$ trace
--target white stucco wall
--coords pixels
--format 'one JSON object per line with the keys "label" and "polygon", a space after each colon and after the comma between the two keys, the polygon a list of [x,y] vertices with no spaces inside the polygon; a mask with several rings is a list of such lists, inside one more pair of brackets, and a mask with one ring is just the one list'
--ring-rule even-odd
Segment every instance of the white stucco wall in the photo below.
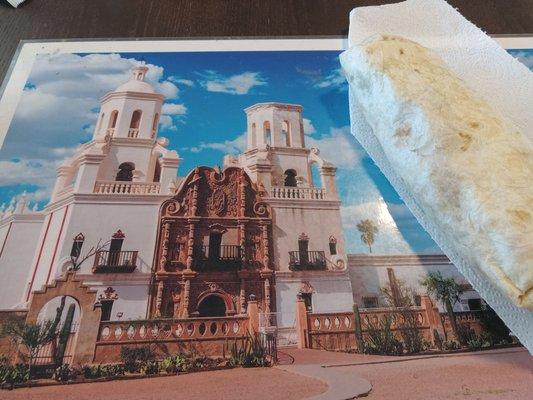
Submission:
{"label": "white stucco wall", "polygon": [[295,319],[295,308],[297,297],[302,288],[302,283],[308,283],[312,288],[312,302],[313,312],[339,312],[352,310],[353,304],[353,297],[350,279],[346,273],[326,273],[301,273],[297,276],[282,276],[276,275],[276,308],[278,315],[278,323],[280,327],[293,327]]}
{"label": "white stucco wall", "polygon": [[11,308],[20,303],[23,294],[26,289],[27,277],[32,267],[32,262],[42,225],[43,217],[39,215],[23,215],[10,218],[0,228],[0,249],[4,248],[0,256],[0,281],[1,285],[0,296],[0,309],[6,309]]}
{"label": "white stucco wall", "polygon": [[[428,273],[440,271],[444,277],[453,277],[457,283],[467,285],[468,283],[464,277],[458,271],[453,264],[446,264],[440,263],[430,264],[412,263],[409,265],[399,262],[400,265],[394,265],[394,256],[387,256],[391,261],[391,265],[371,265],[365,266],[349,264],[348,269],[352,284],[354,295],[354,299],[362,308],[363,302],[363,297],[370,296],[378,296],[379,306],[386,306],[385,300],[381,294],[380,288],[387,286],[389,283],[387,268],[393,268],[395,276],[398,280],[404,281],[406,285],[420,294],[425,294],[427,289],[419,283]],[[461,296],[461,301],[454,305],[455,311],[468,311],[468,307],[467,300],[471,298],[480,298],[479,294],[472,290],[467,290]],[[442,305],[438,304],[439,307],[443,312]]]}
{"label": "white stucco wall", "polygon": [[[274,258],[277,270],[284,271],[289,271],[289,251],[298,251],[298,236],[304,232],[309,238],[309,251],[324,251],[326,259],[330,260],[329,241],[330,236],[334,236],[337,240],[337,255],[344,255],[344,238],[338,205],[319,201],[305,201],[288,200],[268,202],[272,204],[273,216],[273,226]],[[333,266],[328,262],[328,268]]]}

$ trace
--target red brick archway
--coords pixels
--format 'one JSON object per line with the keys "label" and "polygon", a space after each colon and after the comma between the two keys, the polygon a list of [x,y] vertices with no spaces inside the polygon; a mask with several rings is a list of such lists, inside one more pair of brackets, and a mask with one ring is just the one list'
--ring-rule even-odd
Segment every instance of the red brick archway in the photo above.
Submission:
{"label": "red brick archway", "polygon": [[93,362],[94,355],[100,320],[101,311],[99,307],[95,307],[96,299],[96,291],[86,286],[77,278],[73,272],[67,272],[66,275],[45,286],[42,290],[34,291],[31,296],[26,319],[26,323],[33,324],[37,322],[39,313],[48,302],[56,297],[65,296],[69,296],[73,298],[78,302],[80,309],[79,325],[76,343],[73,352],[72,364],[79,365],[85,364]]}

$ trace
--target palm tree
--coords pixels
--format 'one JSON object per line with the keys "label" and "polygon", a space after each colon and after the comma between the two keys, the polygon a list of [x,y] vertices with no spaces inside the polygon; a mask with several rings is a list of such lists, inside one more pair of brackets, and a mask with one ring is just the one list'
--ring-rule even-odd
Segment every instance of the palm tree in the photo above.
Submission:
{"label": "palm tree", "polygon": [[452,278],[444,278],[440,272],[441,271],[429,273],[420,283],[425,286],[428,293],[430,295],[445,306],[446,312],[450,321],[453,332],[455,336],[462,345],[463,340],[458,333],[458,328],[453,309],[453,305],[459,300],[459,296],[462,291],[461,286]]}
{"label": "palm tree", "polygon": [[357,224],[357,228],[361,233],[361,238],[362,242],[366,244],[369,248],[369,252],[372,253],[372,247],[371,247],[375,239],[375,235],[379,232],[377,227],[371,219],[366,219],[361,221]]}

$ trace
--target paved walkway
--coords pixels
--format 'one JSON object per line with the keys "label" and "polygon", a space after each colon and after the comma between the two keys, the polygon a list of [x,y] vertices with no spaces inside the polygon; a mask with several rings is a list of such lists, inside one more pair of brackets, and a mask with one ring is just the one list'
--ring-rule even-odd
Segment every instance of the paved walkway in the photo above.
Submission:
{"label": "paved walkway", "polygon": [[[353,398],[365,388],[365,383],[371,383],[372,389],[368,395],[368,399],[423,400],[442,400],[457,399],[482,400],[486,399],[511,400],[532,400],[531,389],[533,382],[533,359],[524,348],[509,348],[489,351],[436,355],[401,357],[377,356],[313,350],[282,349],[281,361],[287,363],[292,361],[292,365],[283,365],[279,367],[292,372],[301,373],[327,382],[329,386],[327,391],[312,399],[330,400],[341,400]],[[335,390],[340,384],[340,390]]]}

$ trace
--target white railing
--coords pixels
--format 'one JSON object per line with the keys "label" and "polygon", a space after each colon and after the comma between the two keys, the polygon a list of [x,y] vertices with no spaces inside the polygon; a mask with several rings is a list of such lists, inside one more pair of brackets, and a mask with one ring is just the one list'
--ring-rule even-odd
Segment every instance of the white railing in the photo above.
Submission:
{"label": "white railing", "polygon": [[278,199],[299,199],[322,200],[326,200],[326,193],[325,189],[321,188],[309,188],[287,187],[272,187],[271,192],[271,197]]}
{"label": "white railing", "polygon": [[99,194],[136,194],[140,195],[153,194],[160,194],[160,183],[147,182],[134,182],[112,181],[97,181],[94,189],[94,193]]}
{"label": "white railing", "polygon": [[115,128],[108,128],[106,131],[107,135],[112,136],[114,136],[115,130]]}
{"label": "white railing", "polygon": [[130,128],[128,132],[128,138],[137,138],[139,133],[139,129],[135,128]]}

